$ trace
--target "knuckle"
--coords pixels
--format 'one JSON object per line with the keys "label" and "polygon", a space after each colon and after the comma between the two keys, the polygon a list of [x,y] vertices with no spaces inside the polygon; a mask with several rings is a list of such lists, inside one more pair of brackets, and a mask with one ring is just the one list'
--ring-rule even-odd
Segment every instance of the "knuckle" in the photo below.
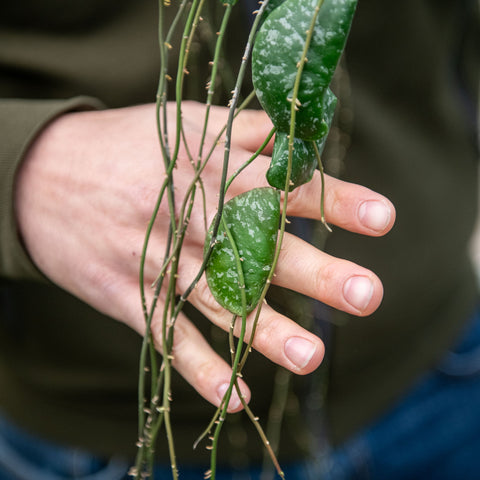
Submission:
{"label": "knuckle", "polygon": [[330,297],[330,293],[332,290],[332,285],[336,284],[337,268],[332,263],[328,263],[323,266],[320,275],[312,275],[312,282],[314,291],[318,292],[318,298],[322,299],[326,299]]}
{"label": "knuckle", "polygon": [[278,315],[274,315],[267,319],[260,319],[253,339],[253,346],[256,350],[260,351],[268,356],[268,351],[271,347],[274,342],[271,341],[277,337],[277,333],[281,327]]}
{"label": "knuckle", "polygon": [[204,307],[200,309],[207,311],[209,316],[212,316],[212,320],[224,316],[226,311],[215,299],[209,289],[207,282],[203,279],[198,282],[198,283],[192,293],[197,301]]}
{"label": "knuckle", "polygon": [[[135,210],[137,217],[140,221],[144,222],[149,220],[151,216],[158,198],[159,192],[159,188],[145,184],[139,184],[134,186],[130,190],[129,203]],[[162,216],[168,215],[168,207],[165,201],[162,201],[158,214]]]}
{"label": "knuckle", "polygon": [[339,193],[336,189],[332,188],[333,189],[327,189],[325,193],[325,200],[326,208],[328,211],[328,216],[331,218],[340,218],[345,217],[344,205],[343,204],[342,199]]}
{"label": "knuckle", "polygon": [[185,348],[185,345],[187,345],[189,336],[185,326],[182,322],[176,322],[174,329],[173,336],[173,344],[172,351],[174,355]]}
{"label": "knuckle", "polygon": [[196,389],[203,390],[211,383],[214,378],[213,372],[215,372],[216,363],[210,360],[206,360],[197,364],[193,373],[192,382]]}
{"label": "knuckle", "polygon": [[150,328],[154,344],[156,350],[163,354],[163,347],[164,339],[163,332],[164,330],[163,325],[161,321],[152,321]]}
{"label": "knuckle", "polygon": [[301,210],[305,197],[305,188],[301,187],[296,188],[288,193],[288,208],[291,214]]}

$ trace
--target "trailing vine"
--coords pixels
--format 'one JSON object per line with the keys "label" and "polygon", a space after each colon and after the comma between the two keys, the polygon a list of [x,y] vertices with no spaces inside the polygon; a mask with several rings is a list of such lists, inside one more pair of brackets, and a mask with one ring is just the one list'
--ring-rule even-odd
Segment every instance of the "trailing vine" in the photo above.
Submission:
{"label": "trailing vine", "polygon": [[[188,75],[192,43],[202,19],[205,0],[180,1],[176,7],[159,0],[159,47],[161,67],[156,100],[157,131],[165,170],[165,177],[145,236],[139,278],[141,299],[146,330],[139,361],[138,455],[130,474],[137,479],[151,477],[155,458],[155,445],[163,427],[167,439],[173,480],[178,478],[174,433],[171,423],[171,379],[173,338],[176,320],[200,278],[205,275],[212,294],[221,306],[233,314],[228,340],[231,354],[232,373],[229,386],[211,422],[197,440],[195,447],[208,436],[211,461],[206,477],[215,479],[218,446],[231,395],[236,388],[246,412],[254,425],[280,478],[284,476],[272,446],[258,420],[241,395],[238,382],[251,350],[258,319],[278,262],[287,220],[286,215],[289,192],[310,180],[317,167],[324,176],[321,155],[335,111],[336,99],[329,86],[346,41],[357,0],[264,0],[256,12],[246,43],[229,105],[228,119],[212,144],[207,146],[207,130],[217,84],[217,76],[232,11],[237,5],[237,0],[223,0],[224,12],[218,27],[211,64],[211,77],[207,85],[202,132],[198,152],[191,152],[182,119],[183,88]],[[177,274],[184,240],[188,230],[195,200],[199,193],[204,204],[202,173],[223,137],[223,162],[216,215],[206,234],[203,262],[190,286],[178,295]],[[275,126],[257,152],[228,179],[232,130],[236,116],[256,96]],[[150,239],[161,205],[166,203],[170,218],[168,238],[161,268],[153,285],[153,296],[149,303],[144,277]],[[251,165],[275,134],[272,162],[267,174],[270,187],[255,188],[225,202],[227,192],[234,178]],[[182,146],[190,161],[193,177],[184,197],[177,198],[173,175]],[[161,293],[163,297],[161,358],[156,352],[151,331],[152,321]],[[254,90],[240,106],[240,94],[247,70],[251,64]],[[171,75],[168,68],[174,34],[181,32],[175,75]],[[170,101],[175,102],[175,128],[167,124],[167,106]],[[254,319],[249,341],[245,343],[247,315],[254,311]],[[164,13],[166,8],[178,8],[173,21],[166,27]],[[174,100],[169,99],[171,78],[175,77]],[[239,334],[236,342],[233,331],[237,322]],[[324,220],[323,192],[322,188],[321,216]],[[151,380],[147,386],[147,372]]]}

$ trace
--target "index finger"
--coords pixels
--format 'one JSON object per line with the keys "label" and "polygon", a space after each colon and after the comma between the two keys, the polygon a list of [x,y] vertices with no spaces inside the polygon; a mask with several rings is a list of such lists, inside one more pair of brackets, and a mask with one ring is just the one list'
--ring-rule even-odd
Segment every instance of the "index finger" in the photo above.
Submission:
{"label": "index finger", "polygon": [[[385,197],[363,186],[347,182],[325,175],[325,218],[327,222],[353,232],[371,236],[381,236],[387,233],[392,227],[395,221],[395,209],[392,202]],[[320,173],[316,171],[312,180],[308,183],[297,188],[288,194],[288,215],[321,220],[321,207],[322,183]]]}

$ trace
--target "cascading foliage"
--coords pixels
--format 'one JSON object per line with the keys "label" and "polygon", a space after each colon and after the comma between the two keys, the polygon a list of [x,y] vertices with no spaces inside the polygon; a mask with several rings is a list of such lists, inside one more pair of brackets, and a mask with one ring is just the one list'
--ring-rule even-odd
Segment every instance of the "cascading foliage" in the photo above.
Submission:
{"label": "cascading foliage", "polygon": [[[211,80],[208,86],[204,132],[198,154],[198,162],[191,161],[196,175],[183,199],[175,198],[173,174],[182,144],[189,151],[188,140],[182,126],[182,88],[188,72],[188,54],[207,0],[181,1],[173,23],[164,32],[162,21],[163,8],[173,8],[170,3],[159,0],[159,40],[162,68],[157,95],[157,128],[167,174],[146,234],[140,273],[140,287],[146,326],[146,333],[140,358],[139,393],[139,427],[138,456],[130,474],[138,480],[152,476],[156,440],[162,424],[165,428],[174,480],[178,478],[170,413],[171,409],[170,374],[175,322],[190,294],[201,277],[205,273],[210,290],[220,305],[233,314],[229,338],[232,363],[232,374],[229,387],[212,421],[195,445],[207,436],[211,441],[211,464],[205,478],[215,478],[218,439],[233,389],[238,388],[238,381],[252,344],[263,300],[273,277],[285,229],[288,192],[310,181],[318,165],[323,176],[320,158],[332,121],[337,100],[329,87],[348,35],[358,0],[264,0],[252,25],[236,80],[227,125],[218,136],[210,150],[204,149],[210,108],[223,40],[228,33],[228,24],[231,12],[238,4],[237,0],[220,0],[225,12],[216,36]],[[250,55],[255,94],[274,125],[275,139],[271,163],[267,176],[270,187],[255,188],[223,203],[230,182],[226,179],[230,150],[230,133],[238,109],[237,100]],[[188,234],[188,228],[196,191],[202,188],[202,171],[220,140],[225,132],[224,161],[217,214],[206,234],[203,263],[191,285],[180,296],[177,292],[176,275],[184,237]],[[164,264],[155,285],[155,298],[151,305],[147,305],[143,282],[143,270],[149,237],[165,193],[171,214],[171,242],[166,248]],[[174,31],[184,25],[175,84],[177,126],[169,139],[167,124],[167,83],[172,77],[168,72],[168,58]],[[163,314],[162,364],[158,369],[150,326],[161,290],[168,291]],[[243,406],[260,435],[280,477],[285,478],[273,450],[256,418],[244,401]],[[145,375],[149,355],[152,372],[151,399],[147,402]],[[255,315],[248,345],[243,345],[246,333],[247,314]],[[261,147],[236,174],[249,166],[262,151]],[[238,319],[241,326],[236,346],[233,332]],[[175,217],[175,204],[182,205],[180,218]],[[285,191],[282,207],[280,191]]]}
{"label": "cascading foliage", "polygon": [[[358,0],[275,0],[267,5],[267,17],[258,31],[252,53],[252,77],[256,95],[277,130],[270,168],[267,173],[267,180],[271,186],[281,190],[291,190],[311,180],[327,138],[335,110],[337,99],[329,87],[334,73],[344,48]],[[241,308],[235,263],[225,233],[221,231],[207,269],[207,277],[211,291],[219,303],[233,313],[241,315]],[[268,232],[275,228],[273,223],[262,221],[260,213],[256,211],[260,199],[266,203],[273,194],[264,188],[242,199],[242,214],[235,201],[226,205],[226,214],[230,219],[233,215],[239,223],[251,224],[252,230],[263,227]],[[272,258],[275,246],[270,233],[263,236],[258,229],[255,236],[240,234],[234,239],[239,252],[250,251],[258,246],[257,239],[268,236],[269,240],[261,243],[271,251],[264,258]],[[245,277],[267,278],[262,273],[271,265],[271,261],[257,261],[258,273],[252,274],[250,261],[243,263]],[[247,314],[255,307],[254,298],[258,300],[263,286],[255,280],[255,295],[247,279]],[[296,112],[295,117],[293,148],[289,149],[292,113],[292,101]],[[306,52],[300,79],[298,78],[300,61]],[[292,166],[287,186],[286,181],[289,162]],[[294,85],[299,80],[297,94],[294,99]],[[317,15],[312,25],[312,18],[315,11]],[[271,222],[279,221],[272,215]],[[305,52],[307,38],[310,44]],[[226,280],[224,286],[219,278]]]}
{"label": "cascading foliage", "polygon": [[[284,189],[286,172],[285,163],[287,142],[284,137],[290,133],[291,119],[292,96],[301,58],[304,51],[306,39],[310,36],[310,43],[302,71],[296,99],[295,134],[295,150],[303,143],[302,153],[294,153],[290,190],[309,181],[317,164],[317,159],[312,142],[316,142],[316,149],[321,153],[332,121],[337,100],[329,86],[346,42],[358,0],[287,0],[273,2],[272,9],[258,33],[252,54],[252,74],[255,91],[262,106],[269,116],[277,130],[277,143],[267,177],[270,184],[277,188]],[[318,14],[312,31],[312,15],[318,7]]]}

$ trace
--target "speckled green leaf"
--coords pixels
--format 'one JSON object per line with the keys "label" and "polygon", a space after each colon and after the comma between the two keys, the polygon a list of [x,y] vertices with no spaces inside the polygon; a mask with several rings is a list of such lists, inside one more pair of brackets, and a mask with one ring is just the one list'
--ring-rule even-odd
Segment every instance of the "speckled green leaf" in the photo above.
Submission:
{"label": "speckled green leaf", "polygon": [[[252,189],[232,199],[224,205],[223,217],[233,238],[240,257],[245,286],[247,314],[255,308],[259,300],[273,262],[278,232],[280,212],[280,196],[278,191],[268,187]],[[238,315],[242,315],[242,306],[241,289],[234,249],[221,223],[216,238],[216,243],[211,254],[206,270],[206,276],[209,287],[216,300],[226,309]],[[205,246],[207,249],[211,241],[212,222]]]}
{"label": "speckled green leaf", "polygon": [[[307,141],[295,138],[293,147],[292,158],[292,166],[289,189],[290,191],[299,186],[310,181],[318,163],[316,155],[312,141]],[[272,156],[271,164],[267,172],[267,179],[270,185],[281,190],[285,190],[289,151],[288,145],[289,141],[287,133],[278,132],[276,136]]]}
{"label": "speckled green leaf", "polygon": [[332,124],[335,111],[337,103],[337,98],[329,88],[326,91],[324,98],[323,111],[323,121],[327,126],[327,134],[320,138],[321,139],[316,140],[317,148],[320,154],[322,153],[325,146],[329,130]]}
{"label": "speckled green leaf", "polygon": [[269,1],[265,9],[265,16],[269,15],[271,12],[281,4],[284,3],[285,0],[269,0]]}
{"label": "speckled green leaf", "polygon": [[[306,39],[306,32],[310,26],[317,0],[287,0],[271,12],[258,32],[252,54],[252,76],[255,89],[260,102],[279,131],[289,132],[291,113],[291,104],[289,100],[292,96],[298,64],[301,58]],[[325,135],[324,108],[326,101],[327,90],[346,42],[355,10],[357,0],[324,0],[317,18],[311,43],[302,75],[298,98],[301,105],[296,114],[295,136],[307,140],[317,140]]]}
{"label": "speckled green leaf", "polygon": [[[312,142],[316,142],[317,148],[320,155],[323,150],[327,136],[326,134],[320,139],[315,141],[305,140],[295,138],[294,141],[292,156],[292,166],[290,180],[290,191],[310,181],[318,164],[318,159]],[[285,190],[286,179],[288,167],[289,145],[288,134],[283,132],[277,132],[270,166],[266,176],[270,185],[281,190]],[[326,96],[329,99],[328,104],[325,108],[325,115],[324,120],[328,131],[332,121],[336,104],[336,97],[328,89],[329,95]]]}

